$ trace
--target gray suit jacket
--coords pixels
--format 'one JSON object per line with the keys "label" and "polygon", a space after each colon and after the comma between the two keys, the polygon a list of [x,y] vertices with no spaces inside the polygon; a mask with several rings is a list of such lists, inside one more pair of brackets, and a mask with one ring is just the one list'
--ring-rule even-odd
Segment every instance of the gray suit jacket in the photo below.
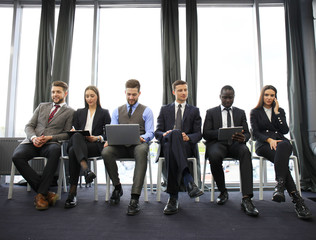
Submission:
{"label": "gray suit jacket", "polygon": [[25,131],[27,138],[21,143],[31,143],[31,137],[35,135],[38,136],[44,135],[45,136],[51,136],[54,138],[49,142],[56,142],[62,140],[68,139],[68,134],[64,131],[69,131],[72,127],[72,125],[74,110],[66,105],[60,108],[51,121],[48,124],[48,119],[52,108],[54,103],[45,103],[40,103],[38,107],[36,108],[32,117],[28,124],[27,123],[25,127]]}

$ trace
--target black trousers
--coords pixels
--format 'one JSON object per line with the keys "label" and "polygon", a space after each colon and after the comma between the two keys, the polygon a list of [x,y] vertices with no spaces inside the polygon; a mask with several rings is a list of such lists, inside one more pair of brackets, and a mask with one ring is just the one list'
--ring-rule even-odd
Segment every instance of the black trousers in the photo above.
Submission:
{"label": "black trousers", "polygon": [[218,142],[212,143],[206,146],[206,153],[208,157],[210,162],[211,170],[213,176],[219,190],[222,192],[226,190],[225,183],[225,178],[222,166],[223,158],[230,157],[239,160],[239,165],[240,169],[242,192],[243,196],[248,195],[249,197],[253,197],[253,170],[252,163],[251,154],[246,144],[234,141],[231,145],[225,142]]}
{"label": "black trousers", "polygon": [[69,165],[70,183],[72,185],[77,185],[78,183],[81,167],[80,163],[82,160],[86,160],[90,157],[100,156],[101,155],[101,151],[103,147],[103,144],[99,142],[90,142],[86,141],[84,136],[80,133],[76,133],[70,138],[68,146]]}
{"label": "black trousers", "polygon": [[167,188],[166,192],[170,194],[177,194],[179,191],[180,183],[181,179],[184,169],[188,168],[188,164],[187,157],[191,157],[193,154],[191,148],[191,144],[188,142],[184,142],[183,139],[182,134],[180,130],[174,130],[163,138],[162,147],[163,154],[165,158],[165,161],[167,169]]}
{"label": "black trousers", "polygon": [[[31,142],[26,144],[20,144],[14,151],[12,159],[16,167],[21,174],[30,185],[35,192],[45,195],[47,194],[54,177],[54,175],[58,166],[59,160],[61,153],[61,149],[60,144],[56,143],[49,143],[45,144],[41,147],[35,147]],[[27,163],[34,157],[47,157],[47,163],[43,171],[42,176],[36,173],[36,171]]]}
{"label": "black trousers", "polygon": [[256,151],[257,154],[264,157],[270,161],[274,163],[275,174],[276,180],[282,177],[285,181],[285,186],[287,190],[289,193],[295,191],[296,191],[296,186],[289,169],[289,158],[292,152],[292,146],[290,142],[286,139],[281,142],[278,143],[277,146],[276,150],[271,150],[270,145],[267,143],[263,145],[259,148]]}

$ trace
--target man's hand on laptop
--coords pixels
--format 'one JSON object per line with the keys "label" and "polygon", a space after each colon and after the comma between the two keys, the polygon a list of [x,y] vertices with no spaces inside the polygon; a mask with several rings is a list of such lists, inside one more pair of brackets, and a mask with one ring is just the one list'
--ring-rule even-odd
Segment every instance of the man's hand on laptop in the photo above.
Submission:
{"label": "man's hand on laptop", "polygon": [[141,137],[140,137],[141,144],[142,143],[147,141],[143,138]]}

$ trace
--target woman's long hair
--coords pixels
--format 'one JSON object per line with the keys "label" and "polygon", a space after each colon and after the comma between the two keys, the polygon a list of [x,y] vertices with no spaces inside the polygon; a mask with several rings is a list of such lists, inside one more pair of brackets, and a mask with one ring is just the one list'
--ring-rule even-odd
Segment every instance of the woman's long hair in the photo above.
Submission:
{"label": "woman's long hair", "polygon": [[277,89],[273,86],[271,85],[267,85],[263,87],[261,91],[258,103],[256,107],[255,108],[255,109],[259,109],[259,108],[263,107],[264,103],[264,94],[266,90],[270,89],[274,91],[275,92],[275,96],[277,99]]}
{"label": "woman's long hair", "polygon": [[92,90],[97,96],[97,107],[101,107],[100,100],[100,96],[98,88],[95,86],[91,85],[87,87],[84,92],[84,99],[85,107],[88,108],[89,108],[89,106],[87,102],[86,103],[85,95],[87,90]]}

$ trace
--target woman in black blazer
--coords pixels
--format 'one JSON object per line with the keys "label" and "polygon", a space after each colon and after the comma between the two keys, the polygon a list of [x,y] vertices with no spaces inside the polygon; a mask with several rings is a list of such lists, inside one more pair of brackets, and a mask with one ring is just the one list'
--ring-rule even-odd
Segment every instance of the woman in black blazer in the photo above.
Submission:
{"label": "woman in black blazer", "polygon": [[85,108],[79,109],[74,113],[73,122],[73,126],[74,130],[87,130],[90,132],[90,136],[84,136],[80,133],[73,134],[69,141],[68,149],[69,161],[70,183],[70,188],[68,197],[65,203],[65,208],[70,208],[75,207],[77,203],[76,199],[77,187],[80,171],[82,168],[85,178],[86,184],[91,183],[96,176],[88,167],[87,160],[89,157],[100,156],[103,148],[104,141],[106,141],[105,125],[111,122],[109,111],[106,109],[101,108],[99,92],[95,86],[88,86],[85,90],[84,94],[85,104]]}
{"label": "woman in black blazer", "polygon": [[290,141],[283,136],[289,132],[289,128],[287,124],[284,110],[280,107],[277,98],[277,92],[276,88],[270,85],[266,85],[261,91],[259,101],[256,107],[251,111],[250,118],[254,138],[256,142],[255,148],[258,155],[264,157],[274,163],[275,174],[277,183],[273,195],[272,200],[278,202],[284,202],[285,200],[284,190],[286,189],[291,197],[295,207],[296,212],[299,218],[307,218],[311,217],[311,213],[304,203],[304,201],[297,190],[288,166],[289,162],[289,158],[292,153],[292,146]]}

